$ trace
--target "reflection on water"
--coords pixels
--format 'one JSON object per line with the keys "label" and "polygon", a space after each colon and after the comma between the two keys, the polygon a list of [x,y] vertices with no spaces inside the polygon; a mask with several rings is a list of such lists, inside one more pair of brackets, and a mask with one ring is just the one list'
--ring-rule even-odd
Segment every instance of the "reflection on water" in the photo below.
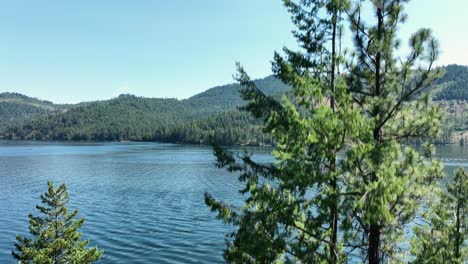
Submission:
{"label": "reflection on water", "polygon": [[[69,208],[79,208],[81,214],[88,219],[82,230],[85,237],[105,251],[102,263],[223,263],[224,235],[231,228],[224,225],[208,210],[203,201],[203,194],[208,191],[217,198],[235,205],[241,204],[242,199],[237,190],[240,188],[237,177],[213,166],[212,150],[208,147],[150,143],[66,143],[22,142],[0,141],[0,249],[0,263],[16,263],[10,255],[17,233],[26,234],[28,225],[27,215],[31,212],[36,213],[34,208],[39,201],[39,195],[46,191],[46,181],[50,179],[57,184],[64,182],[68,185],[71,199]],[[449,172],[459,166],[468,167],[468,149],[456,145],[438,147],[438,155],[445,163]],[[258,159],[269,160],[268,150],[251,148]]]}

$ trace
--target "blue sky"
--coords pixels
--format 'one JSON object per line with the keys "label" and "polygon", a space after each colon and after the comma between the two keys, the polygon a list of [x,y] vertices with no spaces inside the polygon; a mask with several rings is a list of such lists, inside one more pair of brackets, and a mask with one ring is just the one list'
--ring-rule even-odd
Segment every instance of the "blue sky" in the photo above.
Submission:
{"label": "blue sky", "polygon": [[[214,86],[233,82],[232,76],[235,71],[235,62],[240,61],[254,78],[263,77],[270,74],[270,63],[274,50],[281,50],[282,46],[296,47],[290,32],[293,28],[288,14],[279,0],[141,0],[137,1],[123,0],[76,0],[72,1],[54,0],[0,0],[0,92],[16,92],[60,103],[69,103],[112,98],[124,92],[149,97],[167,97],[186,98]],[[412,0],[406,9],[410,20],[400,29],[403,40],[419,27],[431,27],[441,43],[442,53],[438,65],[454,63],[468,65],[468,0]]]}

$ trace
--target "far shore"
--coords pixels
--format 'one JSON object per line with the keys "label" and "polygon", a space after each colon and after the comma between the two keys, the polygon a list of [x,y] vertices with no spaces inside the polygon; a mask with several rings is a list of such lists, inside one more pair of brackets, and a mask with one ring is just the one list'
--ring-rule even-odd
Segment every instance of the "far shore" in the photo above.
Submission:
{"label": "far shore", "polygon": [[[134,140],[85,140],[63,139],[51,139],[45,138],[39,139],[17,138],[19,137],[8,138],[0,136],[0,140],[9,141],[25,141],[48,142],[59,142],[80,143],[78,142],[87,143],[113,143],[111,142],[120,143],[151,143],[172,144],[202,146],[210,146],[210,144],[203,142],[195,143],[197,142],[186,142],[156,141]],[[450,142],[438,142],[434,145],[455,145],[468,146],[468,130],[464,131],[457,131],[453,132]],[[223,144],[223,146],[230,147],[274,147],[274,145],[268,144],[261,144],[244,143],[240,144]]]}

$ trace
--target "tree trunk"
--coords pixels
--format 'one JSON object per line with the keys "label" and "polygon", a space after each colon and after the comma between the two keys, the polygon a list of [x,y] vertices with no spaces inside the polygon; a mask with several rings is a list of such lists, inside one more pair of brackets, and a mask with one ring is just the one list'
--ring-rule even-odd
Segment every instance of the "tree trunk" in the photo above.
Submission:
{"label": "tree trunk", "polygon": [[458,260],[461,256],[460,251],[460,247],[463,242],[463,237],[461,233],[461,216],[462,218],[461,211],[460,213],[462,204],[461,197],[462,195],[461,190],[463,183],[463,174],[458,184],[457,189],[457,200],[456,221],[456,233],[455,240],[456,238],[455,245],[455,255]]}
{"label": "tree trunk", "polygon": [[[333,157],[330,161],[330,175],[332,176],[330,186],[334,192],[331,203],[330,208],[330,223],[332,228],[332,232],[330,236],[330,263],[337,263],[337,249],[338,217],[338,208],[339,204],[338,189],[336,175],[336,148],[333,153]],[[337,16],[337,8],[335,5],[333,12],[332,25],[333,29],[332,36],[332,56],[331,71],[330,86],[331,90],[330,105],[331,109],[335,112],[335,79],[336,57],[336,38]]]}
{"label": "tree trunk", "polygon": [[379,264],[380,262],[379,250],[380,240],[380,228],[379,226],[375,224],[371,224],[370,227],[369,237],[368,256],[369,264]]}
{"label": "tree trunk", "polygon": [[[380,264],[380,256],[379,252],[381,235],[381,228],[377,222],[372,222],[374,223],[370,223],[370,227],[368,237],[369,241],[368,250],[368,258],[369,264]],[[381,77],[381,66],[382,54],[379,50],[375,57],[375,87],[374,94],[378,97],[382,96]],[[382,7],[378,7],[376,13],[378,20],[377,31],[377,37],[378,45],[380,45],[383,38],[383,34],[384,28],[383,19],[384,19]],[[373,140],[379,143],[383,141],[383,132],[380,124],[378,122],[373,132]],[[381,109],[377,106],[376,112],[372,114],[376,117],[380,115]],[[372,181],[376,181],[376,171],[372,175]]]}

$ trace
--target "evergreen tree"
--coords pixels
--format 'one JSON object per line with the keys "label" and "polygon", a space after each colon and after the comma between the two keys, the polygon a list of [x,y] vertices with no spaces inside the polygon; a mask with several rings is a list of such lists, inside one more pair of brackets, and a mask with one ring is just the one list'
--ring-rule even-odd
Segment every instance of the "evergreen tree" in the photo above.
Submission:
{"label": "evergreen tree", "polygon": [[17,236],[18,243],[15,244],[17,251],[13,251],[12,255],[21,263],[52,264],[66,263],[77,264],[82,264],[91,263],[99,259],[103,252],[96,247],[87,249],[88,240],[81,240],[81,233],[77,231],[85,222],[85,218],[75,219],[78,213],[77,209],[69,214],[66,206],[69,200],[69,197],[65,183],[56,188],[54,188],[53,183],[48,181],[48,191],[41,195],[43,206],[35,206],[43,216],[37,216],[29,215],[29,230],[33,238],[27,238],[20,235]]}
{"label": "evergreen tree", "polygon": [[468,231],[467,226],[468,222],[468,175],[463,169],[459,169],[452,180],[442,191],[440,189],[430,206],[429,210],[425,211],[424,218],[428,223],[414,228],[415,236],[412,242],[412,246],[411,250],[415,258],[414,263],[432,263],[436,264],[451,263],[468,263],[468,247],[466,243],[468,239]]}
{"label": "evergreen tree", "polygon": [[[372,264],[401,261],[405,257],[398,247],[406,226],[414,219],[422,200],[442,173],[441,162],[432,159],[434,149],[431,143],[438,133],[441,114],[439,109],[432,105],[426,90],[440,73],[432,67],[438,55],[438,44],[428,29],[420,29],[409,40],[410,51],[406,58],[398,57],[400,42],[397,38],[397,28],[407,18],[402,9],[407,0],[392,0],[356,1],[351,5],[346,1],[294,1],[285,2],[298,29],[294,34],[304,52],[295,52],[285,48],[285,58],[276,53],[272,68],[277,77],[294,89],[290,100],[284,98],[280,101],[261,93],[240,66],[238,81],[246,87],[241,94],[250,103],[244,108],[265,122],[265,130],[278,144],[273,154],[276,159],[274,164],[257,164],[248,154],[240,155],[215,147],[218,166],[240,173],[240,180],[246,184],[241,193],[248,194],[244,208],[233,208],[206,195],[206,202],[225,222],[240,227],[231,235],[225,255],[226,260],[233,262],[269,263],[275,261],[298,261],[306,263],[334,263],[347,260],[343,253],[360,249],[362,258]],[[348,16],[354,43],[351,58],[342,58],[336,48],[341,35],[337,31],[342,13]],[[412,147],[402,145],[412,140],[426,143],[422,155]],[[365,6],[370,7],[376,20],[360,18]],[[345,75],[336,74],[343,61],[346,67]],[[343,160],[337,163],[337,153],[341,150],[345,154]]]}
{"label": "evergreen tree", "polygon": [[285,58],[276,53],[273,68],[276,77],[292,87],[293,93],[290,100],[284,97],[279,101],[262,93],[250,79],[242,67],[238,66],[238,80],[245,88],[242,92],[242,97],[249,102],[245,109],[264,122],[266,131],[278,143],[273,153],[276,163],[266,165],[257,163],[247,154],[242,156],[227,151],[215,146],[215,152],[218,166],[240,173],[240,180],[245,183],[245,187],[241,192],[248,195],[245,207],[236,209],[216,200],[207,193],[205,202],[227,223],[239,226],[238,230],[231,235],[225,255],[227,261],[237,263],[270,263],[276,261],[312,263],[339,263],[347,261],[343,251],[343,244],[338,237],[341,194],[339,189],[342,172],[337,162],[337,153],[344,148],[348,136],[357,136],[359,126],[363,126],[363,120],[356,110],[343,79],[338,74],[339,65],[342,61],[338,47],[341,16],[348,7],[348,1],[331,0],[327,1],[315,0],[296,2],[285,0],[284,4],[288,9],[297,28],[294,34],[304,52],[297,52],[284,48]]}
{"label": "evergreen tree", "polygon": [[[361,108],[361,116],[367,120],[358,137],[350,139],[350,147],[343,162],[348,171],[348,176],[345,183],[346,193],[355,194],[347,196],[345,202],[346,216],[353,228],[344,231],[345,242],[353,248],[361,249],[369,264],[400,261],[405,257],[398,244],[408,223],[412,221],[420,208],[421,200],[426,195],[435,179],[442,174],[442,167],[439,161],[432,159],[433,149],[430,144],[438,133],[440,120],[440,110],[431,104],[429,96],[423,92],[439,74],[437,70],[433,71],[433,63],[438,57],[438,42],[432,37],[430,29],[421,29],[411,36],[409,43],[409,53],[406,58],[400,57],[400,42],[397,37],[398,27],[407,19],[402,9],[407,0],[372,0],[363,5],[361,1],[357,1],[349,13],[351,33],[354,39],[353,57],[348,60],[347,84],[356,104]],[[401,145],[415,137],[426,143],[425,151],[420,155],[413,147]],[[374,15],[365,19],[360,15],[369,9]]]}

